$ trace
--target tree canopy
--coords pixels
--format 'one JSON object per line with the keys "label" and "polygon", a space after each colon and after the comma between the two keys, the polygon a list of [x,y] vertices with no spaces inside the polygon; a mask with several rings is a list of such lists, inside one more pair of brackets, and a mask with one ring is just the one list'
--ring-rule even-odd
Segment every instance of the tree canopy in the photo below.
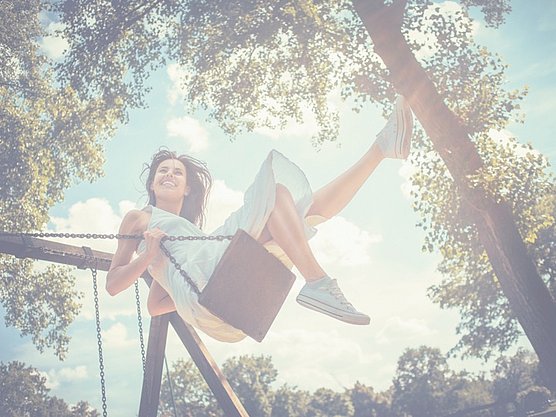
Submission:
{"label": "tree canopy", "polygon": [[[28,0],[19,2],[0,2],[0,19],[11,24],[0,27],[0,48],[3,58],[0,64],[0,184],[0,230],[11,232],[43,231],[49,220],[48,212],[53,205],[63,200],[64,192],[74,181],[93,180],[102,174],[103,154],[102,141],[110,136],[119,112],[98,97],[84,99],[69,85],[61,86],[56,81],[52,61],[40,51],[39,40],[46,34],[39,15],[44,12],[45,3],[37,0]],[[74,291],[73,278],[68,269],[50,265],[44,271],[33,270],[33,262],[0,255],[0,301],[5,309],[5,323],[19,329],[23,335],[30,335],[34,343],[41,351],[46,347],[52,347],[59,357],[63,357],[67,349],[68,338],[65,331],[78,313],[80,296]]]}
{"label": "tree canopy", "polygon": [[[467,410],[465,416],[480,417],[488,415],[506,415],[505,412],[509,407],[525,417],[526,412],[542,405],[551,394],[542,384],[537,371],[538,362],[532,353],[521,350],[511,357],[501,356],[489,379],[484,373],[476,374],[451,370],[446,357],[436,348],[423,346],[416,348],[409,348],[400,356],[392,384],[385,392],[377,392],[371,387],[356,381],[353,386],[339,391],[322,387],[310,392],[287,385],[277,386],[276,381],[279,374],[270,357],[247,355],[231,358],[222,366],[225,374],[251,417],[361,417],[365,416],[388,417],[442,417]],[[174,407],[171,400],[173,395],[177,415],[186,415],[194,417],[223,415],[202,377],[191,361],[178,360],[173,366],[170,375],[171,385],[166,377],[163,382],[159,413],[163,416],[174,416]]]}
{"label": "tree canopy", "polygon": [[99,413],[90,407],[88,403],[81,401],[71,407],[63,400],[49,395],[49,390],[46,386],[46,378],[35,369],[20,362],[12,362],[5,364],[0,362],[0,408],[3,417],[17,417],[21,416],[44,417],[54,416],[59,417],[99,417]]}

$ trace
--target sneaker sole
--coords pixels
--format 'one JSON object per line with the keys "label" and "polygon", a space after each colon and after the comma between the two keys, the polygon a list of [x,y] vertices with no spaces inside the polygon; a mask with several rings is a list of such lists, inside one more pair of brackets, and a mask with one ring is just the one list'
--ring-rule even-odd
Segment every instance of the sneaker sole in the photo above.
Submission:
{"label": "sneaker sole", "polygon": [[396,110],[397,124],[402,127],[398,132],[398,136],[396,139],[396,158],[405,159],[409,156],[411,138],[413,127],[413,123],[411,111],[405,99],[401,98],[402,104],[396,106],[397,112]]}
{"label": "sneaker sole", "polygon": [[297,302],[304,307],[316,311],[334,318],[347,323],[357,325],[367,325],[371,322],[369,316],[353,315],[346,315],[346,313],[340,310],[336,311],[329,310],[333,308],[333,307],[327,305],[319,302],[319,301],[309,297],[297,295],[299,296],[296,299]]}

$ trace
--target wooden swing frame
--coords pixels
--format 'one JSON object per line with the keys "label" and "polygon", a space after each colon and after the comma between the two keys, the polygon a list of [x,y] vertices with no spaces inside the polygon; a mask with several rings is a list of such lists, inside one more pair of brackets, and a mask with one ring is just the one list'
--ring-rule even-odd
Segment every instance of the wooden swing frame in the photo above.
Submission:
{"label": "wooden swing frame", "polygon": [[[246,410],[197,333],[192,326],[184,322],[176,312],[151,318],[140,404],[138,417],[156,417],[159,403],[165,350],[168,332],[168,326],[170,323],[183,344],[227,417],[248,417]],[[105,252],[92,250],[88,247],[82,247],[70,245],[38,238],[23,236],[0,236],[0,253],[12,255],[22,259],[27,258],[75,266],[81,269],[96,268],[97,270],[108,271],[113,254]],[[142,276],[149,286],[153,279],[146,271]]]}

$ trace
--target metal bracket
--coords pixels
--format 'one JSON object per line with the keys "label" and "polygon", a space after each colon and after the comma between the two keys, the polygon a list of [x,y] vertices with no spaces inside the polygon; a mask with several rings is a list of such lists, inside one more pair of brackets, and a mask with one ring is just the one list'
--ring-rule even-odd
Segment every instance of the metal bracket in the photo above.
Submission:
{"label": "metal bracket", "polygon": [[21,238],[22,246],[21,251],[18,252],[20,253],[15,254],[16,257],[20,259],[24,259],[32,256],[33,253],[36,248],[31,237],[25,234],[19,234],[20,240]]}
{"label": "metal bracket", "polygon": [[79,269],[97,268],[97,264],[96,259],[93,253],[91,248],[87,246],[82,246],[83,251],[85,256],[85,258],[82,264],[76,267]]}

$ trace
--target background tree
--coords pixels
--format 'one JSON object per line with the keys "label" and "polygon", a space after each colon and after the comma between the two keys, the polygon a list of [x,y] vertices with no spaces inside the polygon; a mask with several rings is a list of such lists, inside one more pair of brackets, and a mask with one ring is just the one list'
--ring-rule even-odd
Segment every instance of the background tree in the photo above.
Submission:
{"label": "background tree", "polygon": [[[395,1],[391,7],[378,0],[351,2],[283,1],[270,4],[262,0],[240,1],[109,2],[80,0],[63,2],[57,7],[70,47],[66,60],[60,67],[61,81],[75,88],[84,98],[98,93],[111,101],[120,96],[128,106],[143,104],[146,76],[154,69],[173,61],[180,65],[187,104],[193,109],[202,109],[231,136],[260,127],[281,127],[289,120],[302,120],[311,112],[321,126],[314,143],[336,139],[339,118],[326,101],[334,93],[352,101],[356,109],[369,100],[389,107],[395,88],[407,94],[434,145],[422,134],[412,158],[420,169],[415,178],[415,206],[429,232],[424,248],[440,251],[444,259],[440,267],[447,281],[431,290],[431,297],[443,307],[460,309],[463,319],[458,329],[462,336],[457,347],[465,354],[487,357],[498,350],[504,351],[517,340],[516,310],[536,349],[540,349],[551,370],[553,351],[550,321],[556,308],[535,268],[535,264],[546,281],[551,281],[547,272],[554,270],[554,257],[541,257],[548,251],[553,255],[554,219],[554,181],[546,171],[546,161],[536,153],[526,157],[513,140],[499,145],[488,136],[491,129],[503,129],[510,121],[519,119],[519,103],[525,91],[505,91],[502,85],[505,67],[497,56],[474,43],[468,7],[479,6],[489,26],[499,25],[510,8],[508,1],[463,0],[461,9],[448,13],[427,0]],[[510,310],[508,300],[502,295],[500,281],[511,296],[515,309]],[[535,262],[533,266],[523,246],[524,240]],[[471,289],[478,285],[482,290],[468,298]],[[506,208],[506,203],[515,211],[515,221]],[[510,242],[515,250],[514,256],[507,255]],[[500,212],[493,222],[492,210]],[[536,301],[522,304],[522,298]],[[533,189],[548,193],[533,194]],[[495,277],[493,262],[500,277]],[[530,296],[516,296],[523,291]]]}
{"label": "background tree", "polygon": [[346,391],[351,400],[354,410],[353,417],[395,417],[396,415],[391,408],[391,392],[381,393],[375,393],[374,389],[357,381],[354,385],[354,387]]}
{"label": "background tree", "polygon": [[512,357],[503,356],[497,359],[495,367],[491,374],[493,381],[493,393],[496,399],[501,402],[516,402],[519,395],[534,386],[539,386],[543,385],[538,371],[538,359],[530,352],[520,348]]}
{"label": "background tree", "polygon": [[292,387],[284,384],[275,391],[273,400],[271,417],[304,417],[307,409],[310,397],[309,392]]}
{"label": "background tree", "polygon": [[173,364],[168,377],[164,375],[161,387],[159,410],[160,415],[166,417],[174,416],[174,410],[179,416],[196,417],[214,417],[223,415],[214,396],[194,363],[190,360],[180,359]]}
{"label": "background tree", "polygon": [[315,391],[311,397],[305,415],[308,417],[353,417],[354,411],[353,405],[349,396],[345,393],[339,393],[327,388],[320,388]]}
{"label": "background tree", "polygon": [[35,369],[20,362],[11,362],[7,364],[0,362],[0,408],[3,417],[17,417],[21,416],[42,417],[54,416],[61,417],[99,417],[98,412],[90,407],[86,402],[81,401],[71,407],[61,399],[47,395],[49,390],[46,386],[46,378]]}
{"label": "background tree", "polygon": [[[272,363],[271,357],[246,355],[227,359],[225,367],[227,376],[253,417],[269,415],[273,417],[321,417],[338,416],[361,417],[419,417],[452,416],[481,417],[506,416],[509,410],[524,416],[529,411],[545,406],[551,395],[537,372],[538,362],[533,353],[520,349],[512,356],[500,357],[488,379],[484,373],[456,372],[450,369],[445,355],[434,347],[422,346],[415,349],[408,349],[400,356],[392,385],[387,391],[379,393],[369,386],[356,382],[353,387],[338,392],[328,388],[319,388],[312,393],[285,385],[275,388],[278,372]],[[221,412],[207,386],[192,361],[177,360],[170,373],[177,415],[194,417],[199,416],[222,416]],[[168,381],[164,377],[159,412],[161,416],[174,416],[174,411]]]}
{"label": "background tree", "polygon": [[231,358],[224,362],[222,369],[228,380],[232,388],[241,401],[249,415],[261,417],[270,417],[272,412],[272,406],[274,399],[274,393],[272,386],[277,377],[278,373],[273,364],[270,356],[243,355],[237,358]]}
{"label": "background tree", "polygon": [[[117,111],[98,98],[83,99],[69,86],[58,86],[54,78],[51,61],[41,53],[38,42],[45,33],[39,19],[47,3],[37,0],[0,3],[0,18],[5,23],[0,29],[0,49],[2,56],[0,63],[0,176],[0,231],[21,232],[43,230],[48,222],[48,211],[56,203],[62,201],[64,192],[74,181],[93,180],[102,173],[102,140],[111,135]],[[73,279],[68,269],[50,266],[41,272],[34,271],[30,260],[21,261],[9,256],[0,255],[0,301],[5,308],[5,324],[18,328],[22,335],[30,335],[34,343],[40,351],[50,346],[61,359],[66,352],[68,340],[66,329],[78,313],[80,295],[75,292]]]}
{"label": "background tree", "polygon": [[[529,253],[508,200],[492,194],[488,184],[494,180],[489,174],[490,167],[485,162],[479,151],[481,138],[488,136],[487,127],[506,125],[507,117],[489,117],[493,106],[483,107],[479,106],[469,107],[471,114],[479,114],[483,120],[483,129],[467,124],[462,119],[466,114],[449,107],[446,98],[450,94],[442,92],[441,85],[433,76],[435,70],[428,71],[415,57],[412,42],[405,38],[407,0],[398,0],[388,5],[382,0],[356,0],[355,7],[374,43],[375,49],[390,71],[390,79],[399,91],[409,98],[411,106],[447,169],[453,189],[461,200],[458,206],[466,210],[471,220],[463,231],[469,236],[475,235],[480,248],[476,252],[477,258],[486,257],[511,308],[541,360],[551,385],[556,388],[556,330],[552,324],[556,315],[556,304]],[[465,73],[465,67],[479,68],[478,82],[474,87],[480,92],[478,105],[488,101],[498,105],[503,103],[499,96],[491,94],[496,89],[496,79],[491,80],[492,70],[497,61],[490,59],[486,65],[480,67],[481,56],[489,53],[472,54],[475,48],[470,36],[457,37],[449,30],[469,26],[460,18],[455,20],[456,25],[451,27],[442,20],[438,21],[436,39],[444,50],[446,39],[456,39],[459,45],[452,49],[448,48],[447,58],[441,61],[443,73],[438,81],[447,80],[457,83],[460,69]],[[470,86],[466,83],[450,90],[458,93],[464,92]],[[516,100],[510,100],[506,112],[511,113]],[[544,227],[553,227],[555,221],[548,219]],[[458,77],[450,77],[451,70],[456,70]],[[450,64],[451,55],[460,59]],[[499,195],[504,195],[506,190],[502,190]],[[513,197],[513,190],[508,194]]]}
{"label": "background tree", "polygon": [[397,412],[409,414],[413,417],[440,416],[447,414],[447,405],[443,401],[449,380],[449,367],[445,358],[438,349],[423,346],[418,349],[407,349],[398,360],[398,364],[393,383],[394,389],[392,403],[393,407]]}
{"label": "background tree", "polygon": [[396,373],[393,380],[392,409],[400,415],[409,415],[413,417],[430,416],[428,417],[455,415],[463,410],[470,411],[464,415],[470,417],[485,416],[483,408],[493,406],[497,399],[492,393],[492,382],[481,375],[475,375],[465,372],[455,372],[449,368],[446,356],[441,353],[438,349],[426,346],[422,346],[417,349],[408,349],[399,357]]}

